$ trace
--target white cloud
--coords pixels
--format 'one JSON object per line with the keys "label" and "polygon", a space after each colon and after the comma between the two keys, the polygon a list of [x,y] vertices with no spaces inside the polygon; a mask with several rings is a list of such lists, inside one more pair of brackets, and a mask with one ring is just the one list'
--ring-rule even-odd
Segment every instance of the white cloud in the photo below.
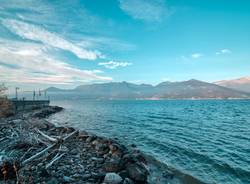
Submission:
{"label": "white cloud", "polygon": [[165,16],[170,13],[169,9],[166,6],[164,0],[119,0],[120,4],[120,8],[126,13],[135,19],[147,21],[152,22],[160,22],[164,17]]}
{"label": "white cloud", "polygon": [[98,51],[91,51],[86,49],[82,47],[80,47],[73,43],[69,41],[54,33],[52,33],[48,31],[41,27],[26,23],[26,22],[19,21],[11,19],[3,19],[2,24],[12,32],[25,39],[42,42],[43,44],[51,46],[57,48],[72,52],[74,54],[79,58],[82,59],[94,60],[98,58],[98,57],[102,57],[102,54]]}
{"label": "white cloud", "polygon": [[48,55],[46,48],[42,44],[34,43],[26,43],[8,40],[0,39],[0,78],[1,82],[15,83],[31,83],[38,84],[36,83],[47,84],[73,84],[82,82],[99,81],[109,81],[113,78],[97,75],[97,74],[103,72],[99,70],[82,70],[77,68],[62,61],[56,59]]}
{"label": "white cloud", "polygon": [[90,33],[94,32],[103,33],[105,29],[110,27],[105,19],[103,19],[99,16],[97,16],[86,9],[85,5],[78,0],[66,1],[56,1],[58,2],[50,1],[47,2],[38,0],[27,0],[23,1],[15,0],[1,0],[1,5],[2,11],[0,11],[0,16],[5,15],[1,17],[22,20],[31,23],[43,25],[47,28],[51,28],[56,31],[63,32],[63,34],[71,33],[78,29],[77,33]]}
{"label": "white cloud", "polygon": [[96,36],[94,37],[86,36],[82,36],[80,37],[84,40],[80,40],[77,44],[77,45],[82,46],[87,46],[90,48],[99,48],[111,50],[118,51],[130,50],[134,50],[136,49],[136,45],[132,44],[122,40],[119,40],[114,38],[104,37],[100,37]]}
{"label": "white cloud", "polygon": [[193,59],[197,59],[203,56],[203,54],[199,53],[195,53],[191,54],[191,56]]}
{"label": "white cloud", "polygon": [[231,50],[227,49],[223,49],[221,50],[217,52],[216,51],[216,55],[229,54],[233,53],[232,52]]}
{"label": "white cloud", "polygon": [[163,77],[165,78],[160,79],[165,82],[166,81],[171,81],[171,79],[167,77]]}
{"label": "white cloud", "polygon": [[112,60],[108,62],[102,62],[98,63],[98,65],[103,66],[109,69],[116,69],[118,67],[124,67],[132,65],[132,63],[126,62],[120,62],[112,61]]}

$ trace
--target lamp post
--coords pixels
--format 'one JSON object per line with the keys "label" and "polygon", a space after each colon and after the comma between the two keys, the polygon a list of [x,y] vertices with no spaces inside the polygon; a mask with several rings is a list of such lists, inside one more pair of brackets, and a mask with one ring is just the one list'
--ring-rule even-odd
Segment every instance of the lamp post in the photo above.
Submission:
{"label": "lamp post", "polygon": [[35,99],[36,93],[34,89],[33,94],[33,102]]}
{"label": "lamp post", "polygon": [[16,96],[16,100],[18,100],[18,90],[21,88],[17,87],[15,88]]}

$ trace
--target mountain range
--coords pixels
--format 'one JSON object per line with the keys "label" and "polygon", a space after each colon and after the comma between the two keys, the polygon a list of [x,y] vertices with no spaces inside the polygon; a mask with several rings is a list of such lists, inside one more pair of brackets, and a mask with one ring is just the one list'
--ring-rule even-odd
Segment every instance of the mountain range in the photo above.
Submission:
{"label": "mountain range", "polygon": [[241,91],[247,92],[250,93],[250,77],[244,77],[240,78],[231,80],[224,80],[215,82],[215,84],[226,87],[234,89]]}
{"label": "mountain range", "polygon": [[210,83],[192,79],[191,80],[179,82],[163,82],[155,86],[147,84],[136,84],[125,82],[115,82],[95,84],[82,85],[70,90],[65,90],[53,87],[48,88],[47,91],[51,94],[63,93],[66,94],[74,94],[80,96],[84,98],[107,99],[219,99],[242,98],[250,98],[250,93],[243,91],[236,90],[237,88],[233,89],[222,85],[218,85],[217,83]]}

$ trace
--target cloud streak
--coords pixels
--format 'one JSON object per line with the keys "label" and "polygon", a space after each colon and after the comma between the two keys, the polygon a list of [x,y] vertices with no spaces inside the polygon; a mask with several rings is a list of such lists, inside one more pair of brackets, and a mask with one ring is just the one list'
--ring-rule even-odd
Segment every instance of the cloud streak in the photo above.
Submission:
{"label": "cloud streak", "polygon": [[[98,66],[98,62],[104,61],[106,54],[109,59],[113,53],[119,51],[128,51],[136,49],[136,45],[130,43],[120,38],[116,38],[116,35],[112,32],[117,25],[113,20],[104,18],[93,13],[86,8],[84,3],[78,1],[72,1],[48,2],[32,0],[25,1],[7,0],[3,0],[0,13],[0,82],[12,83],[16,85],[23,85],[32,86],[36,84],[61,85],[66,87],[78,85],[85,82],[92,82],[109,81],[114,80],[102,71],[96,69],[102,66],[106,68],[113,69],[120,67],[125,67],[132,64],[125,62],[107,62]],[[82,62],[87,60],[97,62]]]}
{"label": "cloud streak", "polygon": [[98,63],[98,65],[103,66],[106,68],[111,69],[115,69],[119,67],[126,67],[132,65],[132,63],[126,62],[119,62],[111,60],[112,61],[106,62],[102,62]]}
{"label": "cloud streak", "polygon": [[47,50],[43,45],[36,43],[26,43],[14,41],[0,39],[0,73],[1,81],[21,83],[30,83],[53,84],[71,84],[83,82],[98,81],[109,81],[113,78],[98,75],[96,75],[102,71],[96,70],[82,70],[74,67],[64,62],[54,58],[47,54]]}
{"label": "cloud streak", "polygon": [[191,53],[191,58],[196,59],[200,58],[204,55],[200,53],[193,53],[192,55]]}
{"label": "cloud streak", "polygon": [[120,4],[120,8],[127,14],[131,16],[131,17],[135,19],[140,20],[151,22],[160,22],[164,17],[165,15],[170,13],[169,9],[166,6],[163,0],[119,0]]}
{"label": "cloud streak", "polygon": [[78,46],[56,34],[48,31],[41,27],[26,23],[26,22],[14,20],[12,19],[4,19],[1,23],[13,33],[25,39],[42,42],[44,44],[57,48],[71,52],[81,59],[94,60],[100,57],[102,57],[101,53],[96,51],[91,51],[84,48],[82,48]]}
{"label": "cloud streak", "polygon": [[228,49],[223,49],[221,50],[217,52],[216,51],[216,55],[218,55],[231,54],[232,52],[232,51]]}

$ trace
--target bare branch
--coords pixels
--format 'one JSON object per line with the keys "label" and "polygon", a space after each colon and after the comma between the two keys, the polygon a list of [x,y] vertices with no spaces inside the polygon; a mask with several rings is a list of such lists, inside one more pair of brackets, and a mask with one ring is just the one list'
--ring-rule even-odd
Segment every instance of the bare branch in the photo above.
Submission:
{"label": "bare branch", "polygon": [[78,133],[77,129],[76,131],[73,132],[69,134],[64,138],[59,140],[55,143],[49,146],[40,152],[38,152],[38,153],[34,155],[22,162],[22,165],[24,165],[30,162],[39,157],[43,154],[52,149],[58,146],[59,145],[60,145],[64,142]]}
{"label": "bare branch", "polygon": [[49,136],[42,132],[38,129],[36,129],[37,132],[44,137],[52,142],[57,142],[58,140]]}
{"label": "bare branch", "polygon": [[47,169],[52,166],[54,162],[55,162],[61,158],[66,154],[64,153],[63,152],[60,156],[59,154],[59,152],[52,160],[51,162],[46,165],[46,169]]}

